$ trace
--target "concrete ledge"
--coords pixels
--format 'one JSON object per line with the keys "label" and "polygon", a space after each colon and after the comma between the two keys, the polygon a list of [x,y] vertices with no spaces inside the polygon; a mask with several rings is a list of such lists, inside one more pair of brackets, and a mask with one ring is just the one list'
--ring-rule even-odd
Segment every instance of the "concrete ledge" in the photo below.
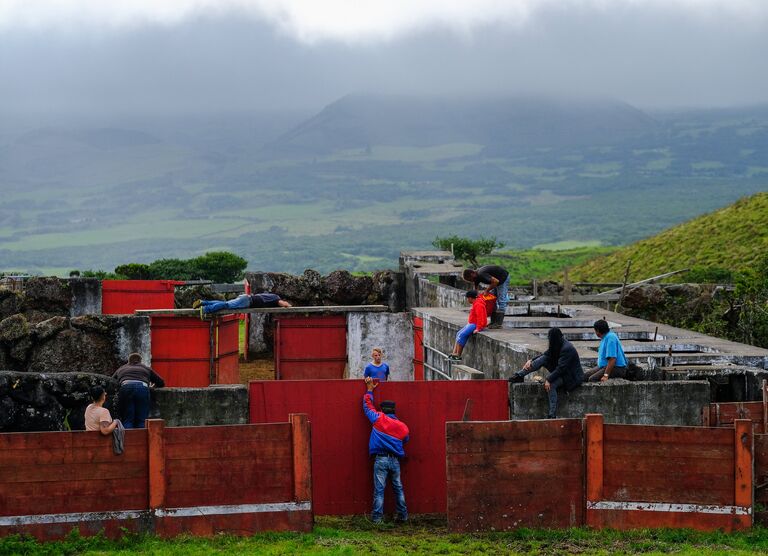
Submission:
{"label": "concrete ledge", "polygon": [[476,369],[469,367],[465,365],[458,364],[454,364],[451,368],[452,374],[454,380],[468,380],[481,379],[485,378],[484,373]]}
{"label": "concrete ledge", "polygon": [[167,426],[191,426],[248,424],[248,388],[243,385],[217,385],[204,388],[163,388],[153,390],[150,414],[150,418],[160,418],[165,420]]}
{"label": "concrete ledge", "polygon": [[[710,384],[705,381],[680,381],[636,382],[615,379],[604,383],[583,385],[571,392],[559,391],[557,416],[564,418],[581,418],[588,413],[602,413],[606,423],[696,426],[701,424],[701,408],[710,402]],[[548,402],[543,383],[527,382],[510,385],[511,419],[541,419],[547,414]]]}

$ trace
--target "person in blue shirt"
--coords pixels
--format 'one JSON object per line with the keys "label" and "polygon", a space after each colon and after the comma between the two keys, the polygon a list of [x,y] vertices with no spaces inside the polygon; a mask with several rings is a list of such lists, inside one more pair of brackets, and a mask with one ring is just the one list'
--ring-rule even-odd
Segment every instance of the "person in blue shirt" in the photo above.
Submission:
{"label": "person in blue shirt", "polygon": [[365,377],[366,391],[363,397],[363,411],[373,426],[369,440],[369,454],[375,458],[373,473],[374,484],[373,503],[371,518],[374,523],[381,524],[383,517],[384,491],[388,477],[391,481],[395,496],[395,502],[397,515],[396,520],[404,522],[408,521],[408,515],[400,472],[400,458],[405,457],[403,444],[409,440],[409,430],[406,424],[398,419],[395,414],[395,402],[387,400],[380,402],[381,411],[376,411],[373,392],[378,385],[371,377]]}
{"label": "person in blue shirt", "polygon": [[610,330],[608,323],[605,320],[601,319],[594,323],[593,327],[597,336],[601,340],[598,351],[598,363],[596,367],[585,372],[585,380],[592,382],[605,381],[612,378],[626,378],[627,374],[627,360],[621,344],[620,340],[616,334]]}
{"label": "person in blue shirt", "polygon": [[364,378],[370,377],[379,381],[387,381],[389,377],[390,371],[388,364],[382,362],[383,353],[382,349],[378,347],[374,347],[372,350],[372,359],[371,363],[367,364],[364,370]]}

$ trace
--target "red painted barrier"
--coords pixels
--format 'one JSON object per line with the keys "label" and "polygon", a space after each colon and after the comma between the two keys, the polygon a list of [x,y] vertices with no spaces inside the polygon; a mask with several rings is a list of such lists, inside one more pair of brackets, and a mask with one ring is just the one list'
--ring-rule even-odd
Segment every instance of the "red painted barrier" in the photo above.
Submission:
{"label": "red painted barrier", "polygon": [[424,359],[423,336],[423,319],[413,316],[414,349],[413,365],[414,371],[414,379],[419,381],[424,380]]}
{"label": "red painted barrier", "polygon": [[275,326],[274,347],[276,376],[278,380],[324,379],[340,379],[344,377],[347,360],[346,325],[346,314],[321,315],[274,315]]}
{"label": "red painted barrier", "polygon": [[102,314],[133,314],[135,310],[152,309],[173,309],[175,305],[174,293],[176,285],[180,285],[185,282],[167,280],[102,280]]}
{"label": "red painted barrier", "polygon": [[239,382],[239,320],[237,315],[229,315],[206,321],[202,321],[196,318],[169,316],[151,316],[151,334],[152,366],[165,380],[167,386],[184,387],[205,387],[211,384],[230,384]]}
{"label": "red painted barrier", "polygon": [[[366,388],[360,380],[322,380],[318,381],[252,381],[249,388],[251,424],[285,419],[289,413],[308,413],[312,427],[312,442],[313,496],[315,513],[323,515],[363,514],[370,511],[372,500],[372,461],[367,454],[371,425],[362,412],[362,399]],[[409,426],[412,438],[406,445],[407,456],[402,465],[402,474],[408,508],[410,513],[446,513],[446,471],[445,422],[462,419],[467,399],[473,399],[472,420],[508,420],[508,383],[500,380],[476,380],[469,381],[387,382],[380,385],[375,392],[376,404],[387,398],[397,403],[397,416]],[[389,487],[385,498],[388,508],[393,502]]]}
{"label": "red painted barrier", "polygon": [[198,535],[208,535],[220,532],[247,534],[267,530],[312,530],[309,424],[306,415],[291,415],[288,422],[254,425],[166,428],[162,420],[148,420],[148,429],[126,431],[125,452],[118,456],[112,452],[112,439],[96,432],[0,433],[0,535],[25,532],[43,540],[62,538],[77,526],[83,535],[96,534],[103,529],[109,537],[120,536],[124,528],[134,532],[154,531],[163,537],[188,532]]}

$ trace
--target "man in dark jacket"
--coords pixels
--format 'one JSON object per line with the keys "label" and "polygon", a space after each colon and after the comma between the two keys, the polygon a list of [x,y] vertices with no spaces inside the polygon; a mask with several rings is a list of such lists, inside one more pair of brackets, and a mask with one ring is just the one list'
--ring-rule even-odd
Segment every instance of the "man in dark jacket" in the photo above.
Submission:
{"label": "man in dark jacket", "polygon": [[548,350],[540,356],[525,363],[522,370],[514,374],[511,380],[513,382],[522,382],[524,376],[539,369],[543,366],[550,370],[543,387],[548,392],[549,404],[549,410],[547,418],[555,418],[557,409],[557,390],[563,386],[567,391],[571,391],[578,387],[583,381],[584,375],[578,354],[575,348],[569,341],[564,339],[562,332],[559,328],[552,328],[548,333]]}
{"label": "man in dark jacket", "polygon": [[496,265],[485,265],[475,270],[466,268],[463,272],[463,280],[473,283],[476,289],[484,289],[485,293],[494,293],[497,297],[495,310],[491,315],[491,323],[488,328],[491,329],[501,329],[509,299],[509,274],[507,270],[500,266]]}
{"label": "man in dark jacket", "polygon": [[135,428],[144,428],[146,419],[149,413],[150,395],[150,386],[165,387],[164,379],[150,367],[143,365],[141,355],[135,352],[129,355],[127,364],[120,367],[111,375],[119,382],[118,401],[118,412],[126,429]]}

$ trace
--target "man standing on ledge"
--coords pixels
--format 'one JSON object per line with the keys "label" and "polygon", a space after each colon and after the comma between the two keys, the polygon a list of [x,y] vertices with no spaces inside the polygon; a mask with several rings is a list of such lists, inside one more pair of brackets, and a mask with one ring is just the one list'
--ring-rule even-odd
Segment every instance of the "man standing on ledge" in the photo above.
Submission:
{"label": "man standing on ledge", "polygon": [[601,340],[598,351],[598,366],[585,372],[585,380],[592,382],[604,381],[614,378],[626,378],[627,372],[627,362],[625,354],[619,338],[609,327],[607,321],[600,319],[595,322],[593,326],[596,334]]}
{"label": "man standing on ledge", "polygon": [[491,317],[491,324],[487,327],[490,329],[501,329],[509,299],[509,274],[507,270],[500,266],[496,265],[485,265],[476,270],[472,269],[465,269],[463,272],[463,279],[468,282],[473,283],[476,289],[481,289],[481,285],[485,285],[485,293],[495,293],[497,300],[496,308]]}
{"label": "man standing on ledge", "polygon": [[383,519],[384,492],[387,480],[390,477],[395,495],[396,511],[396,521],[407,522],[408,515],[400,473],[400,458],[406,456],[402,445],[409,440],[409,430],[406,424],[398,420],[395,414],[395,401],[382,401],[381,406],[381,412],[377,411],[373,401],[373,391],[379,385],[370,377],[366,377],[365,382],[367,390],[363,398],[363,411],[373,426],[369,441],[369,454],[375,458],[373,477],[374,481],[373,508],[371,518],[374,523],[379,524]]}

